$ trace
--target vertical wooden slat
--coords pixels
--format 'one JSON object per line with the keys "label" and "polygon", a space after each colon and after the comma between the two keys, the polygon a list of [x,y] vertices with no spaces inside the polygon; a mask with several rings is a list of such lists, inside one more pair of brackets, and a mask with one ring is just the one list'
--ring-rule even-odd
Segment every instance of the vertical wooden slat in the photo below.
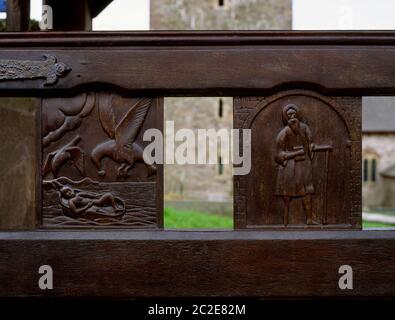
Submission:
{"label": "vertical wooden slat", "polygon": [[7,31],[29,31],[30,11],[30,0],[7,0],[7,12],[6,27]]}
{"label": "vertical wooden slat", "polygon": [[38,133],[37,126],[38,107],[37,106],[38,100],[33,98],[0,98],[0,135],[2,139],[0,146],[0,230],[19,230],[34,229],[37,221],[36,205],[38,195],[37,191],[37,172],[39,169],[39,161],[37,157],[37,137]]}

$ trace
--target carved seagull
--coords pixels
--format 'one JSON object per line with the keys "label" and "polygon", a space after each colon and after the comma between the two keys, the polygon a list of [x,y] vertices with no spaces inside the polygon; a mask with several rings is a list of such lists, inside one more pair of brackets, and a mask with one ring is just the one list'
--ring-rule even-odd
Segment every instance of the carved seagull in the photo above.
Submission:
{"label": "carved seagull", "polygon": [[48,155],[43,166],[42,171],[43,176],[47,175],[48,173],[52,172],[54,178],[57,178],[58,171],[65,163],[71,160],[74,165],[83,176],[84,174],[84,152],[81,148],[76,146],[81,140],[81,138],[78,134],[73,140],[61,148],[50,153]]}

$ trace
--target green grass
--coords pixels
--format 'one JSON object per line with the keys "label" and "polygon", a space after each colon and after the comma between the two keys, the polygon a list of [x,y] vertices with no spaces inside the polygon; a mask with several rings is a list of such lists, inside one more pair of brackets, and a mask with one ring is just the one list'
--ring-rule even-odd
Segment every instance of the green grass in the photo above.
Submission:
{"label": "green grass", "polygon": [[368,228],[395,228],[395,225],[391,224],[386,224],[378,222],[363,221],[363,229]]}
{"label": "green grass", "polygon": [[[209,213],[205,213],[193,211],[189,211],[179,210],[172,208],[164,208],[164,222],[166,228],[233,228],[233,218],[230,216],[217,215]],[[377,222],[373,222],[363,221],[363,228],[395,228],[395,225],[388,224]]]}
{"label": "green grass", "polygon": [[178,210],[171,208],[164,208],[164,220],[165,228],[233,228],[233,218],[230,216],[225,216],[199,212],[193,211],[188,211]]}

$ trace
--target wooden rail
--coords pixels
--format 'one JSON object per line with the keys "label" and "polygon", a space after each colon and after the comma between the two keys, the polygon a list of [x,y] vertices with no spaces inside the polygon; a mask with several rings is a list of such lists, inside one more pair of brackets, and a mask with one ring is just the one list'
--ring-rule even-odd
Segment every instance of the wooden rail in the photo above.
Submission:
{"label": "wooden rail", "polygon": [[[152,231],[110,231],[60,232],[53,231],[19,232],[5,232],[0,234],[0,296],[58,296],[87,297],[170,297],[192,296],[285,297],[360,297],[395,296],[395,275],[394,266],[395,231],[303,232],[210,231]],[[42,291],[37,286],[39,266],[50,264],[54,271],[54,289]],[[354,290],[340,290],[338,286],[339,276],[338,270],[341,265],[349,265],[353,268]]]}
{"label": "wooden rail", "polygon": [[[182,231],[166,230],[144,231],[109,230],[93,231],[52,231],[39,229],[32,231],[0,231],[0,296],[41,296],[150,297],[183,296],[330,297],[395,296],[395,230],[372,231]],[[187,32],[59,33],[0,34],[0,59],[44,61],[44,54],[53,56],[73,71],[52,84],[44,85],[44,78],[36,78],[20,81],[0,81],[0,95],[46,97],[70,96],[84,91],[113,90],[127,94],[150,96],[208,96],[227,95],[231,96],[266,95],[285,89],[313,90],[321,94],[335,96],[395,95],[395,32]],[[54,270],[54,290],[40,291],[37,286],[39,265],[50,264]],[[352,266],[354,273],[354,290],[340,290],[338,286],[338,268],[345,264]]]}

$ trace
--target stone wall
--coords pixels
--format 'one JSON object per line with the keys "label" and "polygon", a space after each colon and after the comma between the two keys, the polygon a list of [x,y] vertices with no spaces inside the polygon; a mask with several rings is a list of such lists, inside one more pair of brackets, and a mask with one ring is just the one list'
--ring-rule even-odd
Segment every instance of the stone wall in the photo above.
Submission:
{"label": "stone wall", "polygon": [[[215,164],[201,165],[195,164],[178,165],[167,164],[164,169],[165,183],[165,200],[169,199],[191,199],[207,201],[231,201],[233,196],[232,189],[232,164],[223,164],[222,173],[220,170],[220,163]],[[165,121],[174,121],[174,131],[185,128],[192,129],[197,137],[197,129],[231,129],[233,125],[232,110],[232,98],[213,98],[209,97],[195,98],[165,98]],[[223,146],[223,151],[230,154],[230,146]],[[196,139],[195,149],[196,159],[198,151],[198,143]],[[222,103],[222,117],[219,111],[220,103]],[[175,142],[175,150],[179,145],[183,142]],[[165,143],[166,152],[171,152],[170,150]],[[169,138],[169,132],[165,130],[166,137]],[[217,158],[220,156],[218,147]],[[215,150],[209,149],[208,152],[214,152]],[[205,156],[209,159],[209,153]]]}
{"label": "stone wall", "polygon": [[394,196],[388,196],[388,193],[392,194],[390,190],[395,189],[390,185],[395,184],[395,179],[384,179],[379,173],[394,165],[395,153],[395,133],[363,133],[362,150],[363,157],[369,154],[373,154],[377,156],[377,182],[363,182],[363,207],[388,207],[395,206],[390,200]]}
{"label": "stone wall", "polygon": [[292,0],[222,0],[223,6],[220,5],[221,1],[217,0],[150,0],[150,26],[151,30],[237,30],[278,30],[291,29],[292,13]]}
{"label": "stone wall", "polygon": [[395,196],[394,198],[395,192],[395,180],[394,178],[390,178],[384,177],[383,180],[383,186],[384,192],[382,205],[379,207],[390,208],[395,208]]}

